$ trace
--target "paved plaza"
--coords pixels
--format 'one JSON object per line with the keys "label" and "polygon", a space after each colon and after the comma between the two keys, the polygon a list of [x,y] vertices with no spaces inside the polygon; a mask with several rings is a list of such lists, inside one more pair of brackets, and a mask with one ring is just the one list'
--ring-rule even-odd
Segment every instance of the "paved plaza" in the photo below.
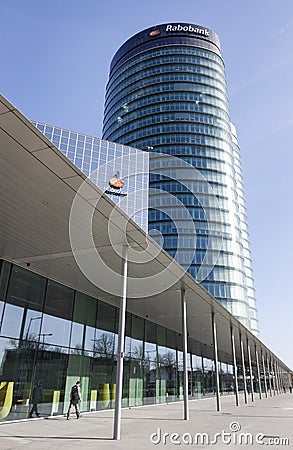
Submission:
{"label": "paved plaza", "polygon": [[122,409],[122,418],[121,441],[112,440],[114,410],[86,413],[78,421],[73,413],[68,421],[62,416],[25,420],[25,421],[1,423],[0,428],[0,450],[29,449],[68,449],[72,448],[81,449],[117,449],[194,448],[263,448],[293,448],[293,394],[286,393],[259,400],[258,395],[254,403],[250,402],[245,406],[242,396],[240,406],[236,408],[234,396],[226,396],[221,398],[222,412],[215,412],[216,403],[215,398],[208,398],[200,400],[193,400],[189,402],[190,414],[190,421],[183,421],[183,402],[126,409]]}

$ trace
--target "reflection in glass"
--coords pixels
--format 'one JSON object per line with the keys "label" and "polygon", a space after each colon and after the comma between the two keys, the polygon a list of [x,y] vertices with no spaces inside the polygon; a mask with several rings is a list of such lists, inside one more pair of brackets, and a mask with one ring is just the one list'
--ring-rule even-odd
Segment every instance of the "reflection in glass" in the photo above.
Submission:
{"label": "reflection in glass", "polygon": [[26,312],[26,317],[23,336],[23,339],[33,341],[38,341],[38,339],[40,331],[42,316],[38,311],[28,310]]}
{"label": "reflection in glass", "polygon": [[43,344],[45,343],[53,345],[59,345],[69,347],[69,343],[71,326],[71,321],[67,320],[57,317],[45,314],[44,313],[42,327],[42,331],[40,335],[40,340]]}
{"label": "reflection in glass", "polygon": [[72,320],[73,305],[74,297],[74,290],[53,281],[49,280],[48,283],[45,302],[45,307],[44,309],[45,313],[55,316],[70,320]]}
{"label": "reflection in glass", "polygon": [[74,322],[72,323],[71,338],[70,343],[70,347],[77,350],[78,351],[82,351],[83,349],[83,341],[84,329],[84,325]]}
{"label": "reflection in glass", "polygon": [[6,304],[4,311],[3,322],[1,332],[2,335],[17,338],[20,338],[22,319],[23,319],[24,309],[20,307],[14,305],[8,304]]}
{"label": "reflection in glass", "polygon": [[43,305],[45,287],[46,283],[46,279],[38,275],[17,266],[13,266],[7,296],[7,302],[26,308],[28,308],[39,311],[42,311]]}
{"label": "reflection in glass", "polygon": [[28,409],[35,356],[36,346],[28,343],[24,341],[20,341],[12,339],[6,339],[0,338],[0,364],[1,370],[0,375],[1,379],[0,390],[1,397],[0,420],[8,420],[26,418],[28,413]]}
{"label": "reflection in glass", "polygon": [[0,334],[1,332],[1,328],[3,320],[3,316],[2,318],[3,314],[4,308],[5,303],[2,301],[0,301]]}
{"label": "reflection in glass", "polygon": [[1,261],[0,259],[0,300],[4,300],[5,298],[7,288],[9,279],[9,275],[11,266],[11,264],[5,261]]}

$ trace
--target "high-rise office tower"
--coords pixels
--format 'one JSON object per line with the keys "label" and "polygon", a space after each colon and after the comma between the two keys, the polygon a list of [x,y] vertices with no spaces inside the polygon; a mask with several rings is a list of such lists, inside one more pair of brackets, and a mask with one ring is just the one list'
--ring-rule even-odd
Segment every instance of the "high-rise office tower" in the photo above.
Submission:
{"label": "high-rise office tower", "polygon": [[[106,95],[102,138],[150,151],[150,195],[149,228],[154,236],[172,256],[196,278],[215,297],[252,331],[258,335],[258,324],[253,285],[240,160],[235,128],[230,123],[224,63],[221,53],[219,38],[213,31],[198,25],[182,23],[168,23],[145,29],[129,39],[119,49],[112,60]],[[185,166],[178,169],[178,160]],[[164,160],[164,155],[168,155],[169,160]]]}

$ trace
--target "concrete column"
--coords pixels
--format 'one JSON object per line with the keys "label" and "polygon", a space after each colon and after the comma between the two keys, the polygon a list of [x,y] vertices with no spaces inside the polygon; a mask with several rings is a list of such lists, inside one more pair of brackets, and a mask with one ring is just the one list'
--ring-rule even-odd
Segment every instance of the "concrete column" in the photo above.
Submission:
{"label": "concrete column", "polygon": [[259,359],[257,347],[255,347],[256,360],[257,368],[258,379],[259,393],[259,398],[262,399],[262,392],[261,381],[261,377],[259,363]]}
{"label": "concrete column", "polygon": [[277,364],[275,360],[274,361],[274,371],[275,377],[276,387],[277,393],[279,396],[280,392],[280,387],[279,383],[278,376]]}
{"label": "concrete column", "polygon": [[122,401],[123,379],[123,366],[124,352],[125,330],[126,303],[127,297],[127,273],[128,269],[127,252],[127,248],[125,245],[122,250],[122,293],[120,301],[119,321],[118,338],[117,366],[116,381],[116,395],[115,404],[114,419],[114,423],[113,440],[120,440],[121,430],[121,405]]}
{"label": "concrete column", "polygon": [[244,388],[244,398],[246,405],[248,402],[247,383],[246,378],[246,370],[245,366],[244,353],[243,342],[241,334],[240,335],[240,344],[242,363],[243,376]]}
{"label": "concrete column", "polygon": [[280,393],[282,393],[283,385],[282,387],[281,374],[281,369],[279,365],[278,366],[278,376],[280,389]]}
{"label": "concrete column", "polygon": [[273,363],[273,360],[271,356],[270,361],[270,365],[272,373],[272,377],[273,391],[275,397],[276,394],[276,390],[275,375]]}
{"label": "concrete column", "polygon": [[280,393],[282,393],[282,388],[283,388],[281,380],[281,369],[279,365],[278,366],[278,377],[280,389]]}
{"label": "concrete column", "polygon": [[202,370],[202,395],[205,396],[205,376],[204,365],[203,356],[201,356]]}
{"label": "concrete column", "polygon": [[262,362],[264,377],[264,382],[265,394],[266,398],[268,397],[267,382],[266,371],[267,371],[265,363],[264,355],[262,353]]}
{"label": "concrete column", "polygon": [[230,328],[231,334],[231,341],[233,360],[234,373],[235,387],[235,396],[236,406],[239,406],[239,397],[238,382],[238,378],[237,365],[235,347],[235,339],[233,327]]}
{"label": "concrete column", "polygon": [[270,369],[268,355],[267,356],[267,368],[268,374],[269,386],[270,396],[272,396],[272,383],[270,373]]}
{"label": "concrete column", "polygon": [[285,376],[284,371],[282,368],[280,371],[280,376],[281,390],[283,394],[283,387],[285,383]]}
{"label": "concrete column", "polygon": [[254,401],[254,393],[253,378],[252,367],[251,354],[249,341],[247,338],[247,347],[248,355],[249,367],[250,377],[251,395],[251,399],[253,403]]}
{"label": "concrete column", "polygon": [[280,390],[281,394],[283,392],[282,377],[281,367],[279,365],[278,368],[278,376],[279,380]]}
{"label": "concrete column", "polygon": [[182,318],[182,325],[183,347],[183,378],[184,406],[184,420],[189,420],[189,416],[188,393],[188,377],[187,356],[188,358],[187,351],[187,324],[186,301],[185,292],[182,288],[181,292],[181,296]]}
{"label": "concrete column", "polygon": [[214,348],[214,358],[215,366],[216,386],[216,393],[217,407],[217,411],[221,411],[220,390],[219,376],[218,359],[218,351],[217,336],[217,332],[215,318],[215,313],[212,313],[212,329]]}

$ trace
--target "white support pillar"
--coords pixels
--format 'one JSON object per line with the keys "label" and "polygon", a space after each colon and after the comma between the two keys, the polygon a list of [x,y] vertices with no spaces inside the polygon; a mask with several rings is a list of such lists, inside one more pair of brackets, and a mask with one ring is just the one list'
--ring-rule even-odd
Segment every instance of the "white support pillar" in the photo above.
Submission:
{"label": "white support pillar", "polygon": [[119,319],[118,338],[117,364],[116,383],[116,395],[115,404],[114,419],[114,423],[113,440],[120,440],[121,430],[121,405],[122,401],[123,381],[123,366],[124,352],[125,330],[126,303],[127,297],[127,273],[128,269],[127,252],[127,247],[123,245],[122,254],[122,293],[120,303]]}
{"label": "white support pillar", "polygon": [[280,393],[280,389],[278,377],[277,364],[275,360],[274,361],[273,365],[274,367],[274,371],[275,377],[276,387],[277,395],[281,394]]}
{"label": "white support pillar", "polygon": [[280,389],[280,393],[282,393],[282,390],[283,386],[282,388],[281,377],[281,372],[279,364],[278,365],[278,377]]}
{"label": "white support pillar", "polygon": [[280,377],[280,367],[278,363],[277,366],[278,380],[279,386],[279,390],[280,394],[282,394],[282,390],[283,388]]}
{"label": "white support pillar", "polygon": [[216,386],[216,393],[217,407],[217,411],[221,411],[220,390],[219,374],[218,359],[218,352],[217,335],[217,331],[215,319],[215,313],[212,313],[212,330],[214,349],[214,358],[215,366]]}
{"label": "white support pillar", "polygon": [[267,354],[267,368],[268,372],[269,386],[270,396],[272,396],[272,386],[271,375],[268,356]]}
{"label": "white support pillar", "polygon": [[276,370],[277,386],[278,390],[278,394],[281,394],[282,392],[282,387],[280,383],[279,370],[279,365],[276,361],[275,366]]}
{"label": "white support pillar", "polygon": [[241,350],[242,366],[243,375],[244,389],[244,400],[247,405],[248,402],[247,385],[246,374],[246,370],[244,357],[244,353],[243,342],[241,334],[240,335],[240,346]]}
{"label": "white support pillar", "polygon": [[281,368],[278,364],[278,376],[280,388],[280,393],[282,393],[283,388],[282,384],[281,375]]}
{"label": "white support pillar", "polygon": [[249,341],[247,338],[247,347],[248,355],[249,367],[250,379],[251,395],[251,399],[253,403],[254,401],[254,391],[253,378],[252,367],[251,354]]}
{"label": "white support pillar", "polygon": [[187,356],[188,358],[187,349],[187,318],[186,301],[185,292],[183,288],[181,291],[181,296],[182,318],[182,326],[183,348],[183,382],[184,404],[184,420],[189,420],[189,415],[188,394],[188,375]]}
{"label": "white support pillar", "polygon": [[265,395],[267,399],[268,396],[267,382],[266,371],[267,369],[266,368],[264,356],[262,353],[262,362],[264,377],[264,381]]}
{"label": "white support pillar", "polygon": [[281,372],[281,368],[278,364],[278,374],[280,389],[281,394],[283,391],[282,379]]}
{"label": "white support pillar", "polygon": [[276,390],[275,375],[273,361],[272,356],[270,359],[270,364],[272,375],[272,379],[273,389],[274,397],[276,394]]}
{"label": "white support pillar", "polygon": [[259,359],[257,347],[255,346],[256,361],[257,367],[258,382],[259,390],[259,395],[260,401],[262,398],[262,394],[261,377],[259,363]]}
{"label": "white support pillar", "polygon": [[239,406],[239,399],[238,380],[238,376],[237,365],[235,347],[235,339],[233,327],[231,325],[231,341],[232,349],[233,363],[234,371],[235,389],[235,396],[236,406]]}

